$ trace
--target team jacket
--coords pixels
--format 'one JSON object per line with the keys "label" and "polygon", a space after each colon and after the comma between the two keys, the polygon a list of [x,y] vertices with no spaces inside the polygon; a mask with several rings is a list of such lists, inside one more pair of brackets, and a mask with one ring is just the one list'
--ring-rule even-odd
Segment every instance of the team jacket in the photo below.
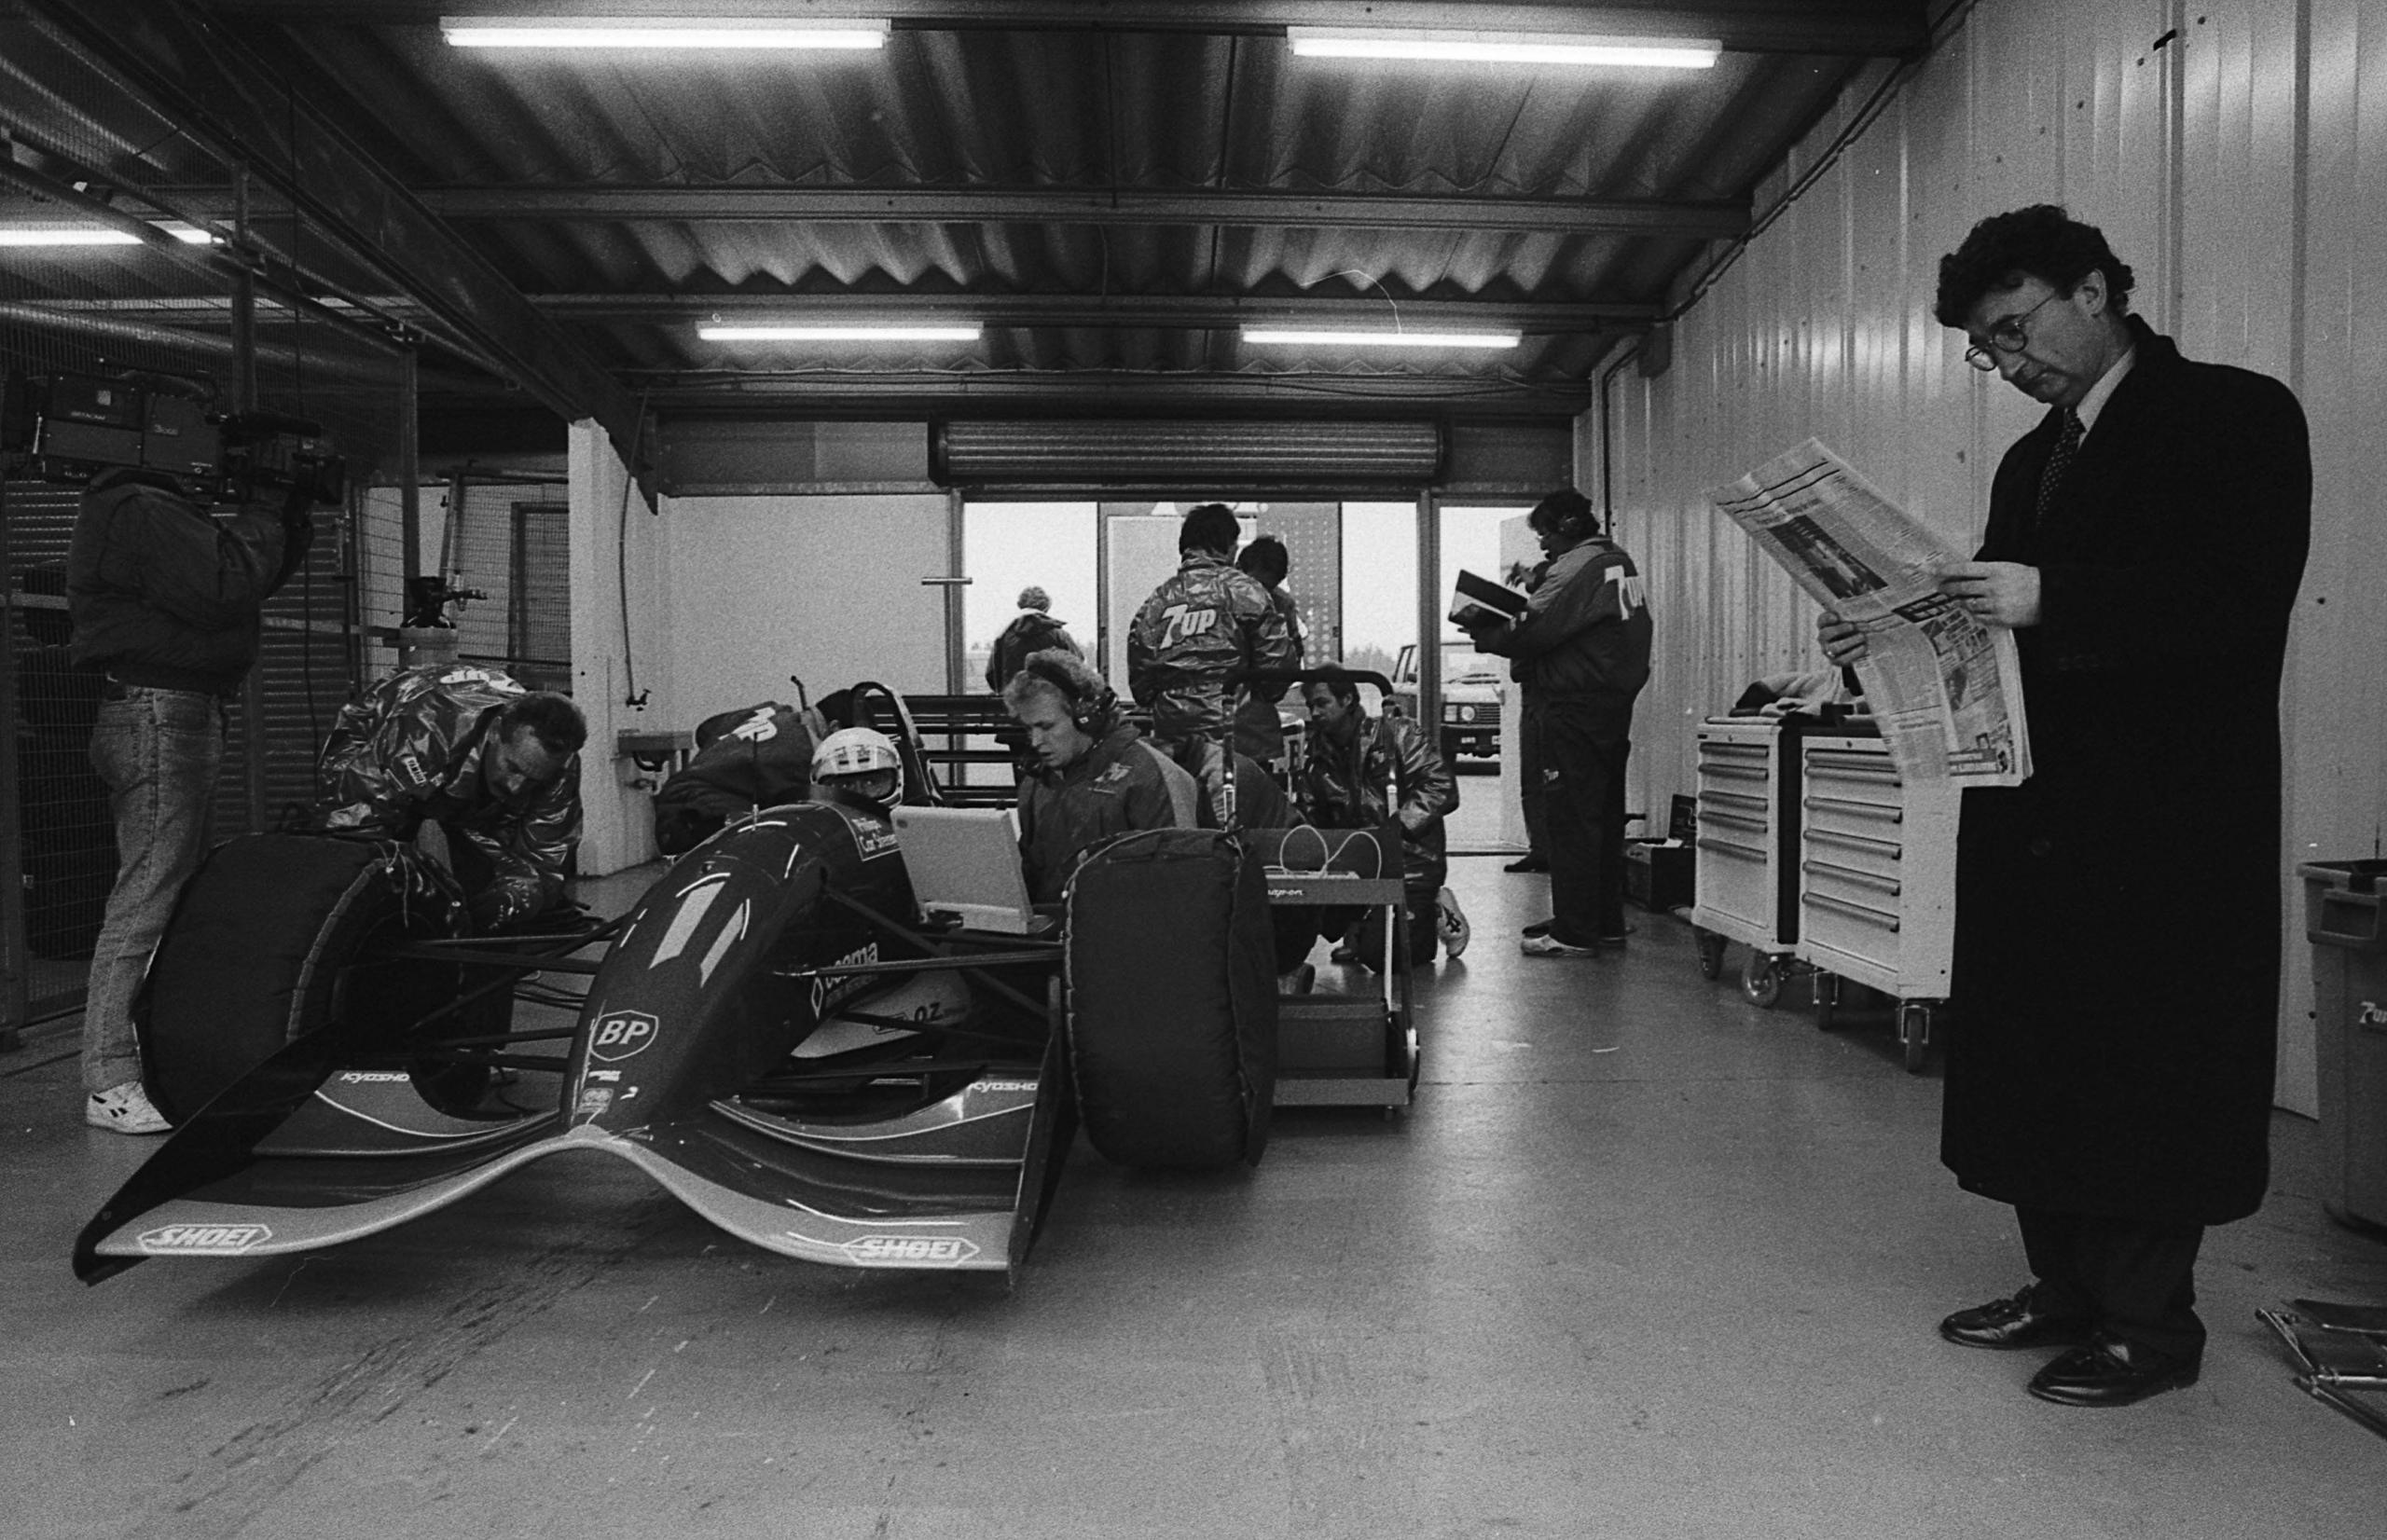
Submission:
{"label": "team jacket", "polygon": [[269,506],[245,505],[221,524],[193,502],[129,472],[110,471],[96,476],[82,500],[69,547],[67,592],[75,630],[72,653],[78,666],[103,668],[127,684],[228,694],[238,687],[257,655],[261,605],[294,571],[311,543],[312,525],[302,521],[289,528]]}
{"label": "team jacket", "polygon": [[741,721],[700,749],[656,791],[653,800],[657,849],[664,855],[681,855],[721,828],[729,819],[757,808],[807,800],[815,736],[803,713],[779,703],[766,702],[753,707]]}
{"label": "team jacket", "polygon": [[[1362,717],[1355,740],[1347,747],[1331,743],[1321,731],[1310,734],[1295,791],[1301,811],[1321,828],[1374,828],[1396,818],[1402,831],[1403,879],[1410,887],[1440,887],[1447,872],[1444,816],[1459,805],[1456,781],[1428,736],[1409,718]],[[1387,787],[1392,787],[1397,804],[1387,808]]]}
{"label": "team jacket", "polygon": [[[1018,809],[1023,870],[1032,902],[1057,902],[1087,847],[1109,836],[1136,830],[1193,826],[1194,807],[1189,776],[1166,760],[1131,724],[1118,724],[1076,763],[1057,772],[1041,771],[1023,780]],[[1173,788],[1171,774],[1186,783]]]}
{"label": "team jacket", "polygon": [[410,839],[424,821],[436,821],[472,844],[494,867],[495,925],[538,914],[561,897],[569,857],[582,832],[578,758],[574,756],[557,783],[532,791],[522,803],[502,802],[481,781],[482,756],[494,713],[527,690],[500,669],[443,663],[405,670],[373,686],[362,698],[342,708],[318,763],[319,799],[311,821],[324,832]]}
{"label": "team jacket", "polygon": [[[1139,611],[1127,638],[1129,683],[1134,699],[1152,712],[1155,736],[1167,743],[1202,734],[1224,741],[1231,719],[1227,676],[1234,671],[1290,671],[1298,666],[1296,644],[1282,613],[1259,582],[1218,557],[1188,552],[1180,571],[1156,588]],[[1256,693],[1273,704],[1289,686],[1279,683],[1261,687]]]}
{"label": "team jacket", "polygon": [[1513,659],[1519,680],[1541,701],[1600,699],[1632,701],[1649,679],[1652,628],[1642,581],[1629,556],[1602,537],[1594,537],[1551,559],[1542,581],[1533,589],[1525,613],[1510,626],[1480,634],[1479,649]]}
{"label": "team jacket", "polygon": [[[1277,702],[1262,691],[1246,694],[1241,700],[1235,716],[1235,749],[1266,763],[1284,760],[1286,749]],[[1303,667],[1305,653],[1305,634],[1292,596],[1281,586],[1267,589],[1270,598],[1285,621],[1291,644],[1291,668]]]}

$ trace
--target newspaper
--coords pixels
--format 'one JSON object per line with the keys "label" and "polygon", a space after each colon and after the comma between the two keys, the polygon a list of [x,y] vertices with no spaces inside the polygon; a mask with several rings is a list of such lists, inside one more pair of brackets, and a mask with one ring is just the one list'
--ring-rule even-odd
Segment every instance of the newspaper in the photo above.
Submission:
{"label": "newspaper", "polygon": [[2011,786],[2029,778],[2031,763],[2016,645],[2011,630],[1985,626],[1935,586],[1941,568],[1963,557],[1866,482],[1819,440],[1811,439],[1709,495],[1718,510],[1735,521],[1820,604],[1866,631],[1869,652],[1855,667],[1896,765],[1906,781]]}

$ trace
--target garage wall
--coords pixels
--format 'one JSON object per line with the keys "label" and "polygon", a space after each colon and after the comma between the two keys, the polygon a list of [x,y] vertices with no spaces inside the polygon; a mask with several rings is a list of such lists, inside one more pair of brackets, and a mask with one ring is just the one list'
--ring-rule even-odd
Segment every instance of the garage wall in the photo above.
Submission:
{"label": "garage wall", "polygon": [[[2022,397],[1962,364],[1962,338],[1928,319],[1937,262],[1981,215],[2035,201],[2059,201],[2102,227],[2140,276],[2133,306],[2192,357],[2240,364],[2286,379],[2311,415],[2316,467],[2315,537],[2284,689],[2289,797],[2283,872],[2290,971],[2283,991],[2283,1105],[2312,1108],[2310,970],[2293,862],[2377,854],[2387,821],[2386,524],[2372,514],[2373,489],[2387,475],[2387,9],[2382,0],[1980,0],[1902,84],[1885,109],[1700,296],[1673,329],[1671,366],[1653,379],[1627,367],[1612,382],[1604,419],[1621,539],[1647,571],[1659,628],[1657,671],[1637,720],[1635,807],[1659,807],[1691,786],[1692,725],[1760,673],[1815,665],[1812,606],[1708,505],[1704,492],[1811,434],[1821,437],[1960,548],[1978,542],[1996,457],[2037,415]],[[1862,107],[1861,83],[1756,199],[1761,212],[1811,174]],[[1585,433],[1578,474],[1596,490],[1598,433]]]}
{"label": "garage wall", "polygon": [[793,701],[789,675],[798,675],[814,696],[871,678],[904,692],[941,693],[947,687],[943,589],[922,585],[921,578],[948,572],[948,501],[942,493],[886,496],[668,497],[662,520],[669,554],[668,600],[673,618],[675,681],[692,722],[711,712],[766,698]]}

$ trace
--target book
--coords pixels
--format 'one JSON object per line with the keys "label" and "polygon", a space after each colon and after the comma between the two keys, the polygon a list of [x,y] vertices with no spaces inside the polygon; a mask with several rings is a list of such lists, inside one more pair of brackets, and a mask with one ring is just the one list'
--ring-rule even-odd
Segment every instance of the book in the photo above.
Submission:
{"label": "book", "polygon": [[1511,620],[1526,612],[1529,601],[1526,595],[1463,569],[1456,572],[1448,619],[1465,630]]}

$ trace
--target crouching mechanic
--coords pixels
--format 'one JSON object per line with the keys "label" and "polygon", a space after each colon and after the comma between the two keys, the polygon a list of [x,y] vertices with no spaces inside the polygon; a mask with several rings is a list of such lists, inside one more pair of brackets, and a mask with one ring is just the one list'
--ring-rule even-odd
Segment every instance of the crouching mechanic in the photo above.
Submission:
{"label": "crouching mechanic", "polygon": [[[1369,716],[1360,704],[1358,681],[1337,667],[1304,684],[1311,732],[1294,792],[1308,820],[1321,828],[1375,828],[1392,820],[1400,830],[1403,883],[1410,917],[1409,961],[1432,962],[1439,933],[1454,957],[1464,948],[1468,928],[1455,900],[1443,887],[1447,873],[1444,817],[1458,804],[1455,780],[1428,735],[1407,717]],[[1353,944],[1356,960],[1374,961],[1369,947]]]}
{"label": "crouching mechanic", "polygon": [[442,663],[401,671],[341,709],[318,763],[319,797],[309,824],[323,832],[411,841],[430,823],[445,831],[449,867],[465,892],[469,913],[480,931],[520,926],[559,906],[582,827],[578,755],[586,727],[574,703],[558,693],[532,692],[499,669]]}

